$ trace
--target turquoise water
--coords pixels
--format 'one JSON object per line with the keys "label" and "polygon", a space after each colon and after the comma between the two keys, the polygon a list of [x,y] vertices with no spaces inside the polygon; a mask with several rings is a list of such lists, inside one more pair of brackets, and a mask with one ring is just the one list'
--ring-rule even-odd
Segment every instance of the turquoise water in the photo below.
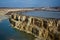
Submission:
{"label": "turquoise water", "polygon": [[2,20],[4,21],[0,22],[0,40],[33,40],[34,39],[33,35],[25,33],[26,32],[22,32],[13,28],[12,27],[10,24],[8,19],[5,19],[7,20]]}

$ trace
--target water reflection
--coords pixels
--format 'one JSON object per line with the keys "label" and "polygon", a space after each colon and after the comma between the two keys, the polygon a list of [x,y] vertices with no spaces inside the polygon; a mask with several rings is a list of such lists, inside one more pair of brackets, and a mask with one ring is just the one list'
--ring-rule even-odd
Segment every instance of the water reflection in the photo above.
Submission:
{"label": "water reflection", "polygon": [[8,19],[5,20],[4,19],[1,23],[0,21],[0,40],[33,40],[34,39],[33,35],[29,34],[26,33],[15,29],[11,27],[11,26]]}

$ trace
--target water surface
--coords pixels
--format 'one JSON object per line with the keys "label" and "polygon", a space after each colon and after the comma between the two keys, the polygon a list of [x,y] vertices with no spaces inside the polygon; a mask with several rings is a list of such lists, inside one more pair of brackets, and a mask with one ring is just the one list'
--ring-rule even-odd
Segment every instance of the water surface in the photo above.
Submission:
{"label": "water surface", "polygon": [[38,17],[49,18],[55,18],[60,19],[60,12],[53,12],[41,11],[33,11],[35,12],[30,12],[22,13],[22,15],[31,16]]}
{"label": "water surface", "polygon": [[33,40],[35,38],[33,36],[28,34],[24,32],[22,32],[13,28],[12,27],[10,24],[8,19],[6,19],[1,22],[0,23],[0,40]]}

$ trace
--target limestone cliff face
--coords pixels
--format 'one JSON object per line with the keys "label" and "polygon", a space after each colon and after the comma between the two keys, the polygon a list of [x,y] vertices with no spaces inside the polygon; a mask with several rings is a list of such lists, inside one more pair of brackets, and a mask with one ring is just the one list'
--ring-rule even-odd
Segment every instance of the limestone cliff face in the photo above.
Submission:
{"label": "limestone cliff face", "polygon": [[20,14],[11,14],[10,18],[9,19],[10,22],[13,27],[21,31],[24,31],[28,33],[33,34],[33,35],[41,40],[60,40],[60,19],[48,18],[41,18],[29,16],[25,16]]}

